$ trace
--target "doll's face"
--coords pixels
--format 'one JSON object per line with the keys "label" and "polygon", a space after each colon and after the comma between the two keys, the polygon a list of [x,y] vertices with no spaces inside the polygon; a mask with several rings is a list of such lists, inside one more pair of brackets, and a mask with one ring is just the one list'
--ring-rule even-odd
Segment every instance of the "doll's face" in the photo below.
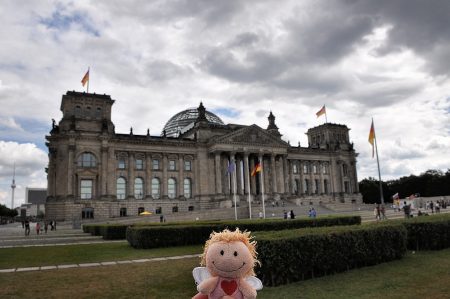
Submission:
{"label": "doll's face", "polygon": [[244,243],[235,241],[237,242],[219,242],[211,244],[208,248],[206,255],[206,265],[212,275],[230,278],[239,278],[244,276],[249,270],[253,268],[253,258],[250,252]]}

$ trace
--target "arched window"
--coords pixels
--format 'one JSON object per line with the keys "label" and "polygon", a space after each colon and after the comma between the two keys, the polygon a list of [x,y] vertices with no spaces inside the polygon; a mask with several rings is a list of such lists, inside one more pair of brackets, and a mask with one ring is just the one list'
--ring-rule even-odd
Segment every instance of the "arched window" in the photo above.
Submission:
{"label": "arched window", "polygon": [[169,178],[168,181],[168,196],[171,200],[172,199],[176,198],[176,182],[174,178]]}
{"label": "arched window", "polygon": [[77,162],[79,167],[96,167],[96,160],[95,156],[92,153],[86,152],[80,155]]}
{"label": "arched window", "polygon": [[97,118],[101,118],[102,116],[102,112],[101,108],[97,107],[96,112],[95,118],[96,117]]}
{"label": "arched window", "polygon": [[345,164],[342,165],[343,169],[343,173],[345,177],[346,176],[348,175],[348,166]]}
{"label": "arched window", "polygon": [[75,115],[76,117],[80,117],[81,115],[81,107],[80,106],[76,106],[75,109]]}
{"label": "arched window", "polygon": [[88,117],[92,117],[92,112],[91,107],[87,107],[86,110],[86,116]]}
{"label": "arched window", "polygon": [[159,199],[160,197],[160,180],[157,178],[153,178],[152,181],[152,197],[155,199]]}
{"label": "arched window", "polygon": [[144,195],[144,183],[142,178],[138,177],[139,178],[135,178],[134,187],[134,195],[136,199],[142,199]]}
{"label": "arched window", "polygon": [[192,196],[192,186],[191,179],[189,178],[185,178],[184,181],[184,197],[187,198],[191,198]]}
{"label": "arched window", "polygon": [[117,179],[116,192],[117,199],[125,199],[126,193],[126,182],[125,178],[121,177],[120,177]]}

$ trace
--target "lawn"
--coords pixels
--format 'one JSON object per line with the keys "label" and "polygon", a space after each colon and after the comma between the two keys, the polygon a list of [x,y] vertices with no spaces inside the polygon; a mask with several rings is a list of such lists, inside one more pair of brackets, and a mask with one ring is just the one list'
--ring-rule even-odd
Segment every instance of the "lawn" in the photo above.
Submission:
{"label": "lawn", "polygon": [[116,243],[94,244],[71,245],[59,246],[25,247],[9,248],[0,249],[0,269],[39,266],[46,266],[68,264],[73,264],[95,262],[124,260],[148,258],[171,256],[190,254],[198,254],[202,252],[202,245],[198,245],[179,247],[148,249],[150,250],[137,250],[130,246],[127,241]]}
{"label": "lawn", "polygon": [[[195,294],[195,288],[191,273],[193,267],[198,266],[199,258],[153,262],[138,264],[42,271],[38,272],[4,273],[0,274],[0,298],[189,298]],[[410,253],[401,260],[370,267],[354,270],[348,272],[273,288],[265,288],[258,294],[258,298],[398,298],[449,298],[450,290],[450,249],[440,251],[430,252]]]}

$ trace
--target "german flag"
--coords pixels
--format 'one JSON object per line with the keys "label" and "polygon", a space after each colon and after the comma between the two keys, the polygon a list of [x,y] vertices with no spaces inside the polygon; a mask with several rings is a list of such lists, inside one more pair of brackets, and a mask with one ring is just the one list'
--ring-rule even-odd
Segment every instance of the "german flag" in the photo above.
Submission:
{"label": "german flag", "polygon": [[254,168],[251,173],[251,176],[255,176],[258,172],[261,172],[261,164],[258,162]]}
{"label": "german flag", "polygon": [[89,80],[89,68],[88,70],[84,76],[81,81],[83,88]]}
{"label": "german flag", "polygon": [[316,114],[317,117],[319,117],[324,114],[326,114],[326,111],[325,104]]}
{"label": "german flag", "polygon": [[374,157],[374,146],[375,136],[375,132],[373,120],[372,118],[372,122],[369,134],[368,142],[369,140],[369,142],[372,146],[372,157]]}

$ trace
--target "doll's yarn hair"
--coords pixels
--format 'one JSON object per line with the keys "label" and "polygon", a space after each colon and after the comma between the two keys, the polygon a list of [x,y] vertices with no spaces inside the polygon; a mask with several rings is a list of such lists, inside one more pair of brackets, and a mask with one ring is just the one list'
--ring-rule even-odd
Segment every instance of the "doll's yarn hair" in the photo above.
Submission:
{"label": "doll's yarn hair", "polygon": [[[201,265],[206,266],[206,254],[210,245],[219,242],[224,242],[228,243],[235,242],[242,242],[248,249],[251,254],[253,261],[254,266],[260,263],[257,259],[256,245],[258,243],[252,239],[249,232],[246,231],[242,232],[237,227],[235,231],[231,231],[226,229],[221,232],[215,232],[211,233],[209,240],[207,240],[204,247],[204,251],[201,257]],[[253,276],[255,275],[253,267],[246,274],[246,276],[252,275]]]}

